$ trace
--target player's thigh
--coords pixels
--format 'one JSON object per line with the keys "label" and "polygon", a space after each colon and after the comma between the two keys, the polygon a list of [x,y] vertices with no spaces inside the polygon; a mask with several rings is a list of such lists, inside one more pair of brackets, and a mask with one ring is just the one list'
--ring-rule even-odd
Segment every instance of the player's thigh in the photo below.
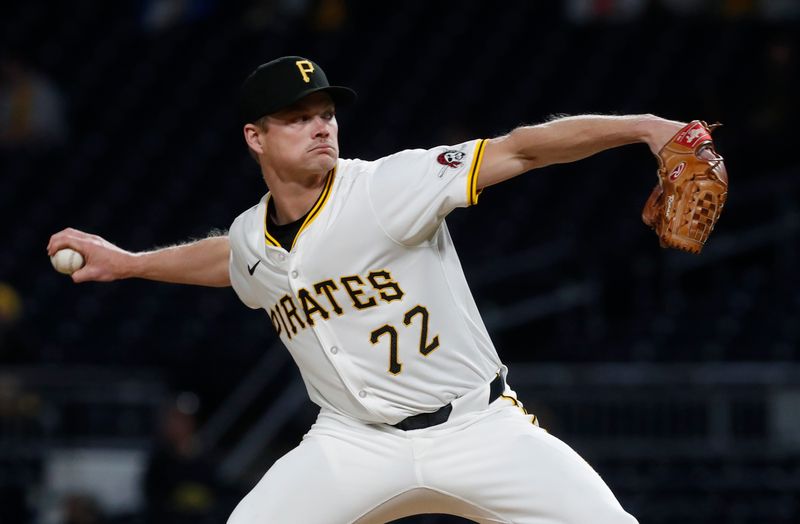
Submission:
{"label": "player's thigh", "polygon": [[544,524],[633,524],[637,521],[625,512],[601,477],[580,456],[564,443],[530,422],[531,418],[509,403],[506,407],[501,399],[492,409],[491,414],[453,437],[451,442],[443,442],[443,452],[436,454],[437,458],[431,470],[426,471],[443,490],[452,492],[515,523]]}
{"label": "player's thigh", "polygon": [[410,467],[411,458],[398,442],[386,441],[379,436],[374,439],[351,438],[353,435],[316,435],[307,437],[300,445],[275,463],[253,489],[238,505],[228,520],[228,524],[262,524],[279,522],[313,524],[353,521],[360,515],[404,489],[413,481],[413,471]]}

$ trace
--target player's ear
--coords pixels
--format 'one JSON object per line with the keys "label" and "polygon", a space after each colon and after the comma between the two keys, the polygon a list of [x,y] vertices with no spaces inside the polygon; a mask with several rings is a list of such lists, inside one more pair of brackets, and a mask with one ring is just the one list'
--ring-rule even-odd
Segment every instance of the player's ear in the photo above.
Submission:
{"label": "player's ear", "polygon": [[263,154],[264,151],[262,143],[262,129],[252,123],[244,124],[243,131],[245,140],[250,149],[254,151],[258,154]]}

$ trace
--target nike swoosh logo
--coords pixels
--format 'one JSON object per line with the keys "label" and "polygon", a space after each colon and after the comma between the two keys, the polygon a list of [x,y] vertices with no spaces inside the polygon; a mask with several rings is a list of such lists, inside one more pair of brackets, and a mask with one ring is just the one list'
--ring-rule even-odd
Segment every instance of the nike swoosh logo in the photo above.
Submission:
{"label": "nike swoosh logo", "polygon": [[253,275],[256,268],[259,264],[261,261],[262,260],[258,260],[252,267],[248,265],[248,267],[247,265],[248,271],[251,276]]}

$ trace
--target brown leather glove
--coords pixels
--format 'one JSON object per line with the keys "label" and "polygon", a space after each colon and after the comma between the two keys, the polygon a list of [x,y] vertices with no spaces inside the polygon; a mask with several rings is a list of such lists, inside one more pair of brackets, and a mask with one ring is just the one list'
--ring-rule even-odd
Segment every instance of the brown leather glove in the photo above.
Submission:
{"label": "brown leather glove", "polygon": [[659,238],[662,247],[676,248],[695,254],[699,254],[715,225],[726,201],[728,185],[728,175],[722,157],[717,154],[710,133],[721,124],[708,125],[702,121],[695,120],[688,124],[663,146],[658,155],[659,165],[658,173],[659,182],[650,194],[642,212],[643,223],[654,229]]}

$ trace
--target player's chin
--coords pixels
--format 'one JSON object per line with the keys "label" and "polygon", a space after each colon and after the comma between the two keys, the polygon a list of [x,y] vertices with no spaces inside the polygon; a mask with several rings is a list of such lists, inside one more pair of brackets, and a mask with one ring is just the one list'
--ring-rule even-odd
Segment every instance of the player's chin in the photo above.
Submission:
{"label": "player's chin", "polygon": [[335,167],[338,159],[338,151],[331,149],[327,149],[323,151],[315,151],[313,155],[310,163],[314,166],[315,170],[320,170],[329,171]]}

